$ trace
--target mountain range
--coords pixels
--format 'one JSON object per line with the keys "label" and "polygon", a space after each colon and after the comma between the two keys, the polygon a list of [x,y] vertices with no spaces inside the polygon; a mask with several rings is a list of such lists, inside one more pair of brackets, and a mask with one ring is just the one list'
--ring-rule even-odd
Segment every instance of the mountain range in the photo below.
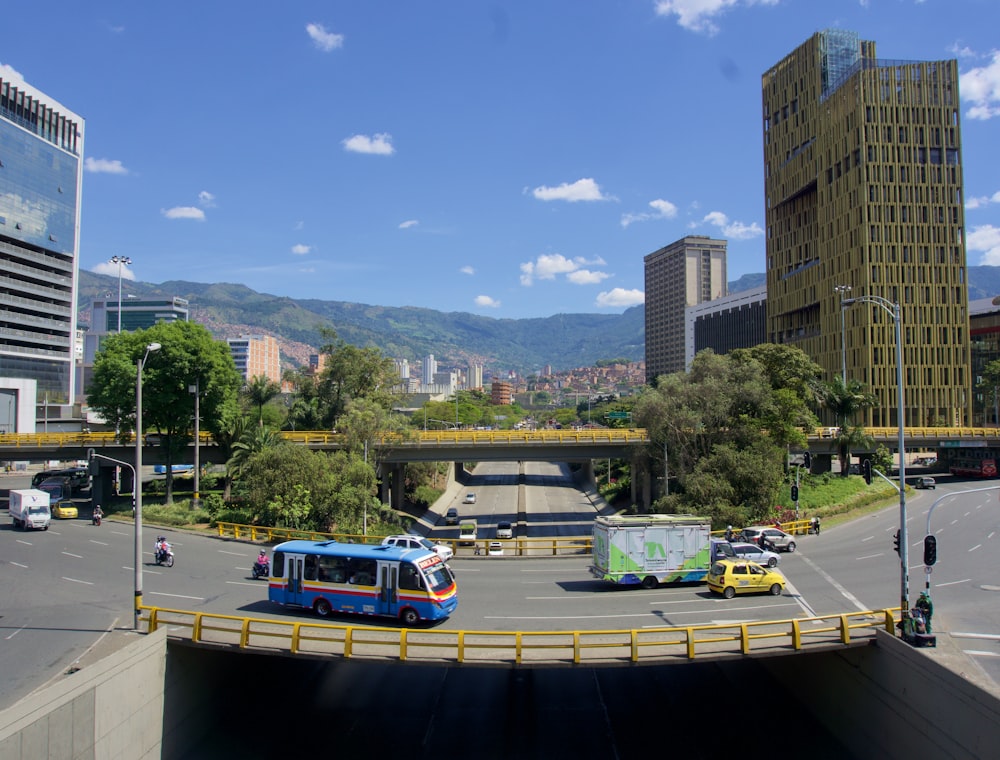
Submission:
{"label": "mountain range", "polygon": [[[290,366],[303,366],[323,342],[320,327],[333,328],[342,340],[357,346],[377,346],[386,356],[414,361],[432,353],[442,366],[481,364],[492,372],[533,373],[550,364],[555,371],[595,365],[598,361],[619,358],[634,362],[644,360],[644,305],[635,306],[619,314],[557,314],[546,318],[504,319],[463,312],[444,312],[418,307],[394,307],[312,299],[298,299],[256,292],[243,285],[230,283],[206,284],[176,280],[156,284],[125,280],[125,293],[145,299],[179,297],[188,300],[191,319],[206,326],[217,340],[257,334],[272,335],[279,340],[283,361]],[[89,326],[92,300],[116,297],[118,278],[80,270],[78,293],[79,324]],[[969,300],[986,298],[1000,293],[1000,266],[969,266]],[[766,275],[757,272],[728,283],[730,294],[762,286]]]}

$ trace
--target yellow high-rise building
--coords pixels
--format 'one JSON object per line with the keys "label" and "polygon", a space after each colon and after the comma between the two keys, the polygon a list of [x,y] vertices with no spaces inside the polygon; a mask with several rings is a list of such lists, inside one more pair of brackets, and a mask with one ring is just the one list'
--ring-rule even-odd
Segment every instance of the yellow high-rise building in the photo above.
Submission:
{"label": "yellow high-rise building", "polygon": [[[861,40],[853,31],[829,30],[815,34],[762,76],[768,341],[799,346],[823,367],[825,380],[841,375],[861,381],[879,400],[857,422],[866,426],[897,426],[898,408],[894,305],[899,304],[906,426],[961,425],[971,422],[968,303],[958,71],[957,61],[901,61],[876,59],[874,42]],[[861,301],[842,308],[842,299],[882,298],[889,308]]]}

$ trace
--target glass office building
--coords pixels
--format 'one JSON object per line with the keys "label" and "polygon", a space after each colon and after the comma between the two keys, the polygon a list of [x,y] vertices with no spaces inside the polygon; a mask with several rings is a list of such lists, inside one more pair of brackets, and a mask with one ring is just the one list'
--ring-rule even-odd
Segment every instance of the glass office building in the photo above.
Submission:
{"label": "glass office building", "polygon": [[67,406],[74,402],[76,315],[84,126],[83,119],[29,85],[0,71],[0,270],[0,379],[31,379],[37,382],[37,398],[30,403]]}

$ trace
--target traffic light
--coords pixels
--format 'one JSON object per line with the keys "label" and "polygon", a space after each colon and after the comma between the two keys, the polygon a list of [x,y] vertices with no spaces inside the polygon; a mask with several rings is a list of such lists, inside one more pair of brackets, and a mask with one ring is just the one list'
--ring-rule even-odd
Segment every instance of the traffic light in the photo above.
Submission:
{"label": "traffic light", "polygon": [[797,485],[793,484],[791,487],[791,499],[794,503],[798,501],[799,493],[799,489]]}
{"label": "traffic light", "polygon": [[937,556],[936,537],[932,535],[926,535],[924,541],[924,566],[933,566],[936,562]]}
{"label": "traffic light", "polygon": [[893,542],[895,552],[898,554],[900,553],[900,533],[898,529],[894,535]]}
{"label": "traffic light", "polygon": [[803,455],[803,465],[808,471],[811,467],[811,455],[809,451],[805,451]]}
{"label": "traffic light", "polygon": [[872,471],[871,464],[870,460],[866,459],[862,463],[862,473],[865,480],[866,484],[870,485],[872,481]]}

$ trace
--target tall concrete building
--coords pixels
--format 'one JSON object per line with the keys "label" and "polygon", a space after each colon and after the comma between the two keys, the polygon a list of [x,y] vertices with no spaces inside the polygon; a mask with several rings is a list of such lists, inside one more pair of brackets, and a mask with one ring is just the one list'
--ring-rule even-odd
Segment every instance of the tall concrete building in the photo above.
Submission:
{"label": "tall concrete building", "polygon": [[[896,426],[899,420],[894,305],[899,304],[902,337],[905,420],[906,425],[962,425],[971,422],[968,295],[964,232],[963,185],[957,61],[879,60],[873,43],[845,30],[819,31],[762,76],[768,340],[799,346],[824,368],[827,380],[840,374],[861,381],[879,400],[857,421],[867,426]],[[884,299],[883,305],[858,301],[841,311],[843,298]]]}
{"label": "tall concrete building", "polygon": [[437,363],[432,353],[423,358],[422,367],[422,380],[424,385],[430,385],[434,383],[434,376],[437,372]]}
{"label": "tall concrete building", "polygon": [[651,382],[661,375],[685,370],[685,309],[727,294],[726,267],[727,241],[714,239],[704,236],[687,236],[644,257],[645,287],[645,354],[647,381]]}
{"label": "tall concrete building", "polygon": [[254,378],[262,376],[281,384],[280,351],[277,339],[271,336],[263,335],[246,335],[239,338],[227,340],[236,367],[246,383]]}
{"label": "tall concrete building", "polygon": [[76,295],[78,279],[84,120],[51,98],[20,80],[7,78],[0,71],[0,284],[0,380],[34,380],[38,398],[18,399],[18,405],[71,405],[75,402]]}

